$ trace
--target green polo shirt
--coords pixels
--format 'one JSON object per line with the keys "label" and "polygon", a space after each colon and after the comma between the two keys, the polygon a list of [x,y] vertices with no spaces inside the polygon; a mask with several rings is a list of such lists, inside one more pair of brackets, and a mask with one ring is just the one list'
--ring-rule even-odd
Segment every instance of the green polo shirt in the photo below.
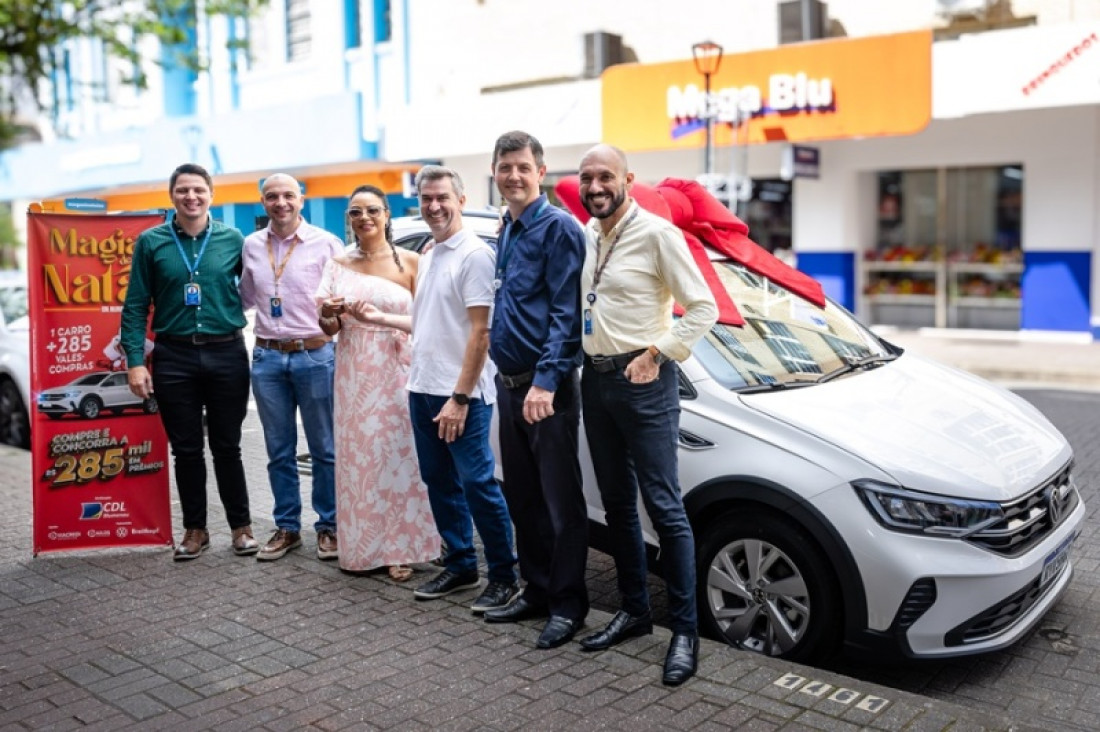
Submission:
{"label": "green polo shirt", "polygon": [[[138,238],[134,246],[129,284],[122,312],[121,344],[129,364],[142,364],[147,319],[150,305],[154,308],[152,326],[153,333],[183,336],[229,334],[244,327],[246,323],[238,288],[242,265],[243,237],[239,231],[212,220],[197,237],[192,237],[181,230],[174,221],[145,230]],[[211,235],[192,278],[172,234],[173,228],[185,253],[192,263],[198,255],[208,230]],[[200,305],[185,305],[184,286],[191,281],[198,285],[201,292]]]}

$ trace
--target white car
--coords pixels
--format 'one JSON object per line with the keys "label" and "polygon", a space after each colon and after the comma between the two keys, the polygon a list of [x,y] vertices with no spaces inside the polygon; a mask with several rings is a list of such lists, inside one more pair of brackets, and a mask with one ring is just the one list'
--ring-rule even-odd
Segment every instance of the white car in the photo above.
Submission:
{"label": "white car", "polygon": [[0,443],[27,449],[30,445],[30,424],[27,406],[30,402],[29,348],[29,322],[27,314],[27,284],[25,272],[2,272],[0,276]]}
{"label": "white car", "polygon": [[[715,270],[747,323],[740,327],[716,325],[681,366],[680,484],[696,538],[700,621],[704,632],[747,650],[804,661],[821,660],[843,644],[848,650],[915,658],[940,658],[993,651],[1014,644],[1029,632],[1070,585],[1073,549],[1086,511],[1072,478],[1073,451],[1058,430],[1027,401],[980,378],[907,353],[879,338],[832,301],[820,309],[732,261],[715,256]],[[605,548],[604,514],[584,440],[581,455],[594,546]],[[657,539],[647,519],[643,525],[651,548]],[[407,231],[412,222],[395,223],[394,231]]]}
{"label": "white car", "polygon": [[39,393],[37,403],[38,410],[53,419],[59,419],[69,413],[88,419],[98,418],[104,410],[120,415],[127,409],[139,409],[148,414],[157,414],[158,406],[155,395],[142,399],[133,394],[129,387],[127,371],[100,371],[86,374],[65,385]]}

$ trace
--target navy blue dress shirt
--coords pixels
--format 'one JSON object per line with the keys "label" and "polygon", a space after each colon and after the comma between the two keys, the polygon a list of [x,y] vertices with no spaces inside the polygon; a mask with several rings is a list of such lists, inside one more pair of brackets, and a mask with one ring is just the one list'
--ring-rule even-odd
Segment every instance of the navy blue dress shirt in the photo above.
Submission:
{"label": "navy blue dress shirt", "polygon": [[528,206],[516,221],[506,212],[497,250],[497,280],[500,284],[496,291],[490,338],[490,355],[501,373],[513,376],[535,371],[533,385],[554,392],[564,376],[579,365],[581,340],[580,275],[585,255],[584,230],[570,214],[548,203],[544,193]]}

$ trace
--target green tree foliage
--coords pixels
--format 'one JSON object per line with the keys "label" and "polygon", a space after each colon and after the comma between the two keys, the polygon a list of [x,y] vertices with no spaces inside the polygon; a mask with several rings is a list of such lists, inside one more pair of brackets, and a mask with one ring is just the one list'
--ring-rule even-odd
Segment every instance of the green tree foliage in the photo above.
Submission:
{"label": "green tree foliage", "polygon": [[269,0],[128,0],[0,0],[0,151],[17,143],[27,130],[18,124],[17,115],[29,105],[48,111],[54,102],[48,92],[50,79],[64,68],[63,49],[67,41],[83,38],[99,40],[107,56],[127,61],[134,73],[124,81],[143,87],[146,81],[143,69],[150,63],[160,63],[162,58],[144,58],[135,39],[150,35],[175,52],[169,63],[193,69],[202,69],[206,60],[188,40],[196,22],[196,4],[208,16],[249,16]]}

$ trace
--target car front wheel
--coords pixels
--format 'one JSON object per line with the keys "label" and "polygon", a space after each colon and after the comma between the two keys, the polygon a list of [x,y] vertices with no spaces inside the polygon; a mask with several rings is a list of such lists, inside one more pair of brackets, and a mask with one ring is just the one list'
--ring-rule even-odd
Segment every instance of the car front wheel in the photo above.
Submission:
{"label": "car front wheel", "polygon": [[4,380],[0,385],[0,442],[16,447],[28,449],[30,445],[30,428],[29,417],[25,408],[18,388],[12,380]]}
{"label": "car front wheel", "polygon": [[78,410],[81,416],[87,419],[93,419],[99,416],[103,406],[99,399],[90,395],[84,399],[79,405]]}
{"label": "car front wheel", "polygon": [[701,538],[698,556],[698,591],[702,630],[717,638],[745,650],[802,661],[818,660],[832,653],[843,633],[839,590],[832,571],[814,540],[797,524],[776,514],[746,510],[730,512],[712,522]]}

